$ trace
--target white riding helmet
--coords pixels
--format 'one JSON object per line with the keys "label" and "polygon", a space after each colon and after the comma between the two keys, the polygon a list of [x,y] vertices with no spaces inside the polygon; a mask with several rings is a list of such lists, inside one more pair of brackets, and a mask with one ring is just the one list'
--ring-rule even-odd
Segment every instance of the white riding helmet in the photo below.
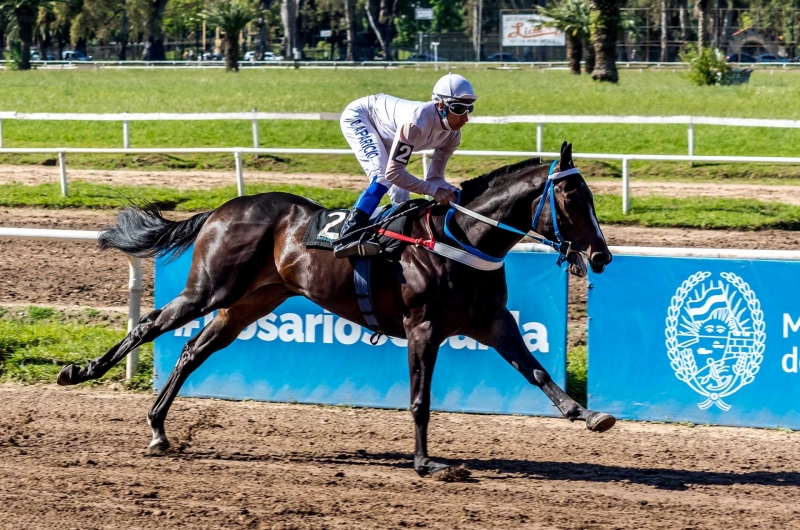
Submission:
{"label": "white riding helmet", "polygon": [[434,86],[432,96],[432,101],[443,101],[446,103],[457,101],[473,102],[477,99],[471,83],[462,76],[458,74],[449,73],[439,79]]}

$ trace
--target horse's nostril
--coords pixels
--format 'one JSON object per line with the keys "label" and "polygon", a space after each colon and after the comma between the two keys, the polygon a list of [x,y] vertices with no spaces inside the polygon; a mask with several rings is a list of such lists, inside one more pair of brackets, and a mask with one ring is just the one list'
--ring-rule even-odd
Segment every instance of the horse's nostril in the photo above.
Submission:
{"label": "horse's nostril", "polygon": [[612,255],[607,252],[593,252],[590,257],[590,261],[598,265],[606,265],[612,261]]}

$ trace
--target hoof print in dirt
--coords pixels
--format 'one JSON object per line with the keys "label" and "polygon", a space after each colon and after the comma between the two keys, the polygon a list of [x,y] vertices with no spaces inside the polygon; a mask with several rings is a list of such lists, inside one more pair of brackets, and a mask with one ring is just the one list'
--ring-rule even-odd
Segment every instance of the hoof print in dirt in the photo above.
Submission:
{"label": "hoof print in dirt", "polygon": [[455,467],[450,466],[443,469],[432,474],[430,477],[437,481],[450,482],[461,482],[467,480],[471,475],[471,471],[463,465]]}

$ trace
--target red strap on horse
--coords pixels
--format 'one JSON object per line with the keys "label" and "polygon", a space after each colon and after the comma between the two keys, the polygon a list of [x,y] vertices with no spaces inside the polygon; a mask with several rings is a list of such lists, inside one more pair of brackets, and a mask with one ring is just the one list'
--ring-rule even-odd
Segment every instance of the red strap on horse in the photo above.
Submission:
{"label": "red strap on horse", "polygon": [[[431,239],[427,240],[420,238],[414,238],[395,232],[380,228],[375,231],[379,234],[394,239],[415,245],[424,247],[430,250],[434,249],[435,242],[431,231]],[[430,222],[431,208],[428,208],[427,217],[427,222],[430,231]]]}

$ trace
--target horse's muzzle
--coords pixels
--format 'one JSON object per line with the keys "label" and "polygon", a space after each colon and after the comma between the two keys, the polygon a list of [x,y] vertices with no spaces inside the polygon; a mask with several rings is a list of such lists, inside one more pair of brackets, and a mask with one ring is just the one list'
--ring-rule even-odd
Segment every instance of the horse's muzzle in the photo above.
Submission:
{"label": "horse's muzzle", "polygon": [[612,261],[612,254],[607,251],[602,252],[596,252],[592,253],[589,260],[589,264],[593,273],[602,273],[607,265]]}

